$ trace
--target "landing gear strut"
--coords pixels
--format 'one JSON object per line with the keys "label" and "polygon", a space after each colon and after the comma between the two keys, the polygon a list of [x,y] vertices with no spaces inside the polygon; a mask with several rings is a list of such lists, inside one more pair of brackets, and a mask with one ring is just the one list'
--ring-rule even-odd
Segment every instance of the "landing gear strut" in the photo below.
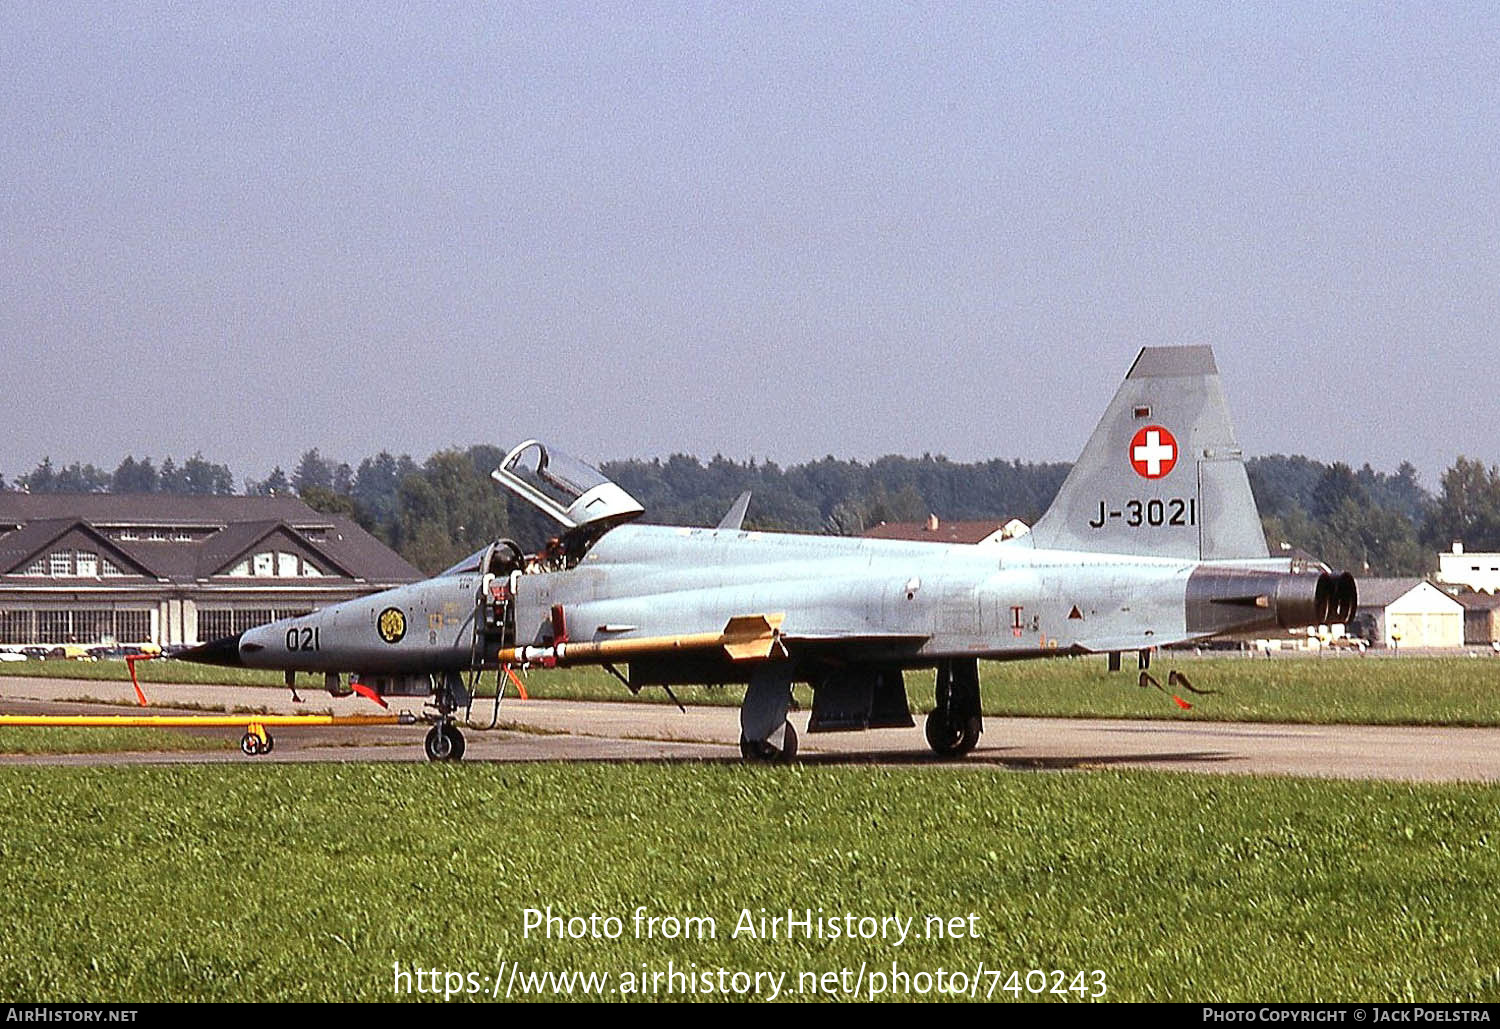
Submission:
{"label": "landing gear strut", "polygon": [[789,762],[795,759],[797,749],[797,735],[787,717],[791,696],[791,669],[786,662],[764,662],[753,671],[741,710],[741,754],[748,761],[771,762]]}
{"label": "landing gear strut", "polygon": [[979,694],[977,659],[955,659],[938,664],[936,680],[936,706],[927,718],[925,728],[926,738],[932,750],[941,757],[954,758],[964,756],[976,746],[983,728]]}
{"label": "landing gear strut", "polygon": [[445,673],[441,684],[435,684],[434,692],[435,722],[424,740],[424,748],[429,761],[461,761],[466,748],[465,740],[456,723],[455,713],[470,702],[471,698],[463,682],[462,676],[455,672]]}

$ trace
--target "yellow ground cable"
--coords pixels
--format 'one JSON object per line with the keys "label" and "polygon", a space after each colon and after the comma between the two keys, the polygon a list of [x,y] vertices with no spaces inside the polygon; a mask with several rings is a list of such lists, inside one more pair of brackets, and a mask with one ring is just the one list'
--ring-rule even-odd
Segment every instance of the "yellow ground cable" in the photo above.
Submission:
{"label": "yellow ground cable", "polygon": [[408,715],[272,715],[246,714],[237,716],[231,715],[0,715],[0,726],[34,727],[245,727],[250,725],[273,726],[318,725],[329,726],[362,726],[414,724],[415,719]]}

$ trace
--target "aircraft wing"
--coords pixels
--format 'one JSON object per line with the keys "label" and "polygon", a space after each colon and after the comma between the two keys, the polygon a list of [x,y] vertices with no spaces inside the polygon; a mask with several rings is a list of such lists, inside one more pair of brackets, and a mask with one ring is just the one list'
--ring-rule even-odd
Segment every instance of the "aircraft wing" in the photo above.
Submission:
{"label": "aircraft wing", "polygon": [[930,639],[928,635],[892,633],[860,633],[856,634],[811,634],[785,635],[780,638],[789,649],[801,651],[814,651],[822,655],[843,657],[847,659],[867,659],[875,657],[887,657],[916,652]]}
{"label": "aircraft wing", "polygon": [[1186,633],[1175,635],[1148,634],[1143,632],[1076,641],[1074,648],[1089,653],[1103,653],[1136,650],[1170,645],[1204,638],[1207,634],[1196,634]]}
{"label": "aircraft wing", "polygon": [[687,651],[719,651],[733,662],[765,660],[792,649],[801,651],[842,652],[851,657],[886,658],[918,650],[930,637],[919,634],[891,633],[844,633],[784,634],[780,628],[785,616],[781,613],[739,615],[729,619],[721,631],[657,636],[637,636],[591,641],[564,641],[549,645],[503,648],[497,656],[501,663],[566,663],[598,661],[624,661]]}

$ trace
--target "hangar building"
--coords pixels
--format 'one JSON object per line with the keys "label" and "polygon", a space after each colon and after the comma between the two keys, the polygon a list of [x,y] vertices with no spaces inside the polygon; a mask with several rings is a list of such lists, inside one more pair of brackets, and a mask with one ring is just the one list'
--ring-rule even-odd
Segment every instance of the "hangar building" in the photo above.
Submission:
{"label": "hangar building", "polygon": [[1500,596],[1492,593],[1463,592],[1452,594],[1465,608],[1465,644],[1489,646],[1500,640]]}
{"label": "hangar building", "polygon": [[1352,627],[1371,627],[1360,632],[1376,644],[1400,649],[1463,647],[1465,638],[1465,609],[1461,603],[1426,580],[1414,578],[1362,578],[1357,581],[1358,607]]}
{"label": "hangar building", "polygon": [[319,513],[294,497],[73,494],[31,494],[0,492],[0,644],[121,643],[191,644],[229,635],[260,624],[422,578],[421,573],[347,517]]}

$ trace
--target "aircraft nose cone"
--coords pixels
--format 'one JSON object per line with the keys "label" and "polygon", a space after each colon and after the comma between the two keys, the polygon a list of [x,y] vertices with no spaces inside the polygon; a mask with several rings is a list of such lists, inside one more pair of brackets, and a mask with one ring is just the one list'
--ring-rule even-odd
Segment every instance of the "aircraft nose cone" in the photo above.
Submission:
{"label": "aircraft nose cone", "polygon": [[245,665],[240,656],[240,644],[243,633],[229,637],[225,637],[205,643],[176,655],[176,659],[205,664],[237,667]]}

